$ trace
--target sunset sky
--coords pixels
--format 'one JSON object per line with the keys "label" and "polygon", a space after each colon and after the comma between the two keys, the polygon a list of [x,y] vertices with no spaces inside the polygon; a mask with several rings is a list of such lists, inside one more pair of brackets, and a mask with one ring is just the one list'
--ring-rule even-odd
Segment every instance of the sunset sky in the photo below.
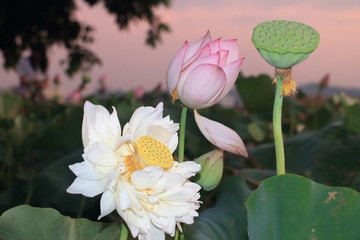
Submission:
{"label": "sunset sky", "polygon": [[[98,85],[98,78],[106,73],[108,81],[108,87],[113,90],[130,90],[142,84],[148,91],[161,82],[165,89],[165,75],[169,61],[181,46],[185,40],[192,42],[203,36],[209,29],[214,40],[220,36],[224,39],[237,38],[241,54],[245,59],[241,71],[246,75],[256,75],[262,73],[273,74],[274,69],[263,60],[252,45],[251,40],[252,29],[260,22],[277,19],[282,19],[298,21],[312,26],[320,33],[321,37],[319,48],[315,50],[308,59],[294,68],[294,76],[299,85],[309,83],[316,83],[325,73],[330,73],[330,86],[356,87],[360,89],[360,0],[305,0],[291,1],[281,0],[275,1],[260,0],[254,1],[242,0],[174,0],[170,8],[162,8],[155,10],[164,22],[168,23],[172,30],[169,34],[163,35],[163,42],[157,48],[153,49],[144,44],[147,27],[145,23],[139,22],[130,26],[129,30],[120,32],[114,22],[114,17],[106,13],[101,4],[91,8],[78,0],[79,10],[76,15],[78,19],[92,25],[96,28],[95,41],[90,47],[100,56],[103,62],[103,66],[95,68],[91,73],[93,80],[88,91],[93,91]],[[67,79],[59,65],[59,60],[66,55],[63,49],[52,48],[49,53],[51,63],[49,71],[51,77],[58,73],[62,74],[63,87],[67,89],[73,89],[80,83],[80,76],[76,76],[71,80]],[[0,88],[17,85],[17,75],[13,72],[6,72],[0,68]],[[0,56],[0,65],[4,61]]]}

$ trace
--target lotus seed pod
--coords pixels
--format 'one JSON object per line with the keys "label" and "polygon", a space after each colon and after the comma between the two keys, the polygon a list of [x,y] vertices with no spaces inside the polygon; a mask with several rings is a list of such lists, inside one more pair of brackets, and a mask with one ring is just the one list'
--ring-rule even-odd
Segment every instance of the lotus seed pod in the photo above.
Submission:
{"label": "lotus seed pod", "polygon": [[310,54],[313,51],[318,47],[320,36],[318,32],[311,27],[302,23],[284,20],[274,20],[259,24],[254,29],[252,37],[252,41],[255,46],[263,58],[270,64],[278,68],[289,68],[305,60]]}

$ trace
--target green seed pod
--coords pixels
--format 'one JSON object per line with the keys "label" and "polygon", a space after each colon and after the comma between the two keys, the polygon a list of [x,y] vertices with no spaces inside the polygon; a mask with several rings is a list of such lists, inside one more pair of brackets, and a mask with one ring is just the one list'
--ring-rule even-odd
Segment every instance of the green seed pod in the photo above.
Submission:
{"label": "green seed pod", "polygon": [[195,181],[197,183],[206,191],[210,191],[216,187],[219,183],[221,180],[223,172],[223,151],[218,149],[217,149],[202,155],[193,161],[201,165],[201,169],[199,172]]}
{"label": "green seed pod", "polygon": [[253,43],[260,53],[263,58],[270,64],[278,68],[289,68],[305,60],[310,54],[313,51],[318,47],[320,36],[318,32],[311,27],[302,23],[284,20],[274,20],[262,23],[261,23],[254,28],[252,38]]}

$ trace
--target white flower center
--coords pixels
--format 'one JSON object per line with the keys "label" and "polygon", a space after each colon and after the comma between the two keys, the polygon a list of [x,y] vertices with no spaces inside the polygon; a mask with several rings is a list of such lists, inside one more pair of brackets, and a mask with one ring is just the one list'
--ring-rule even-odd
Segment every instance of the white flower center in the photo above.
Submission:
{"label": "white flower center", "polygon": [[135,171],[140,170],[149,166],[158,166],[164,168],[168,168],[172,167],[173,163],[173,157],[171,152],[167,146],[155,139],[151,137],[147,136],[143,136],[135,142],[128,142],[124,145],[120,146],[119,150],[121,153],[125,146],[127,150],[128,154],[123,154],[126,174],[130,177],[131,173]]}

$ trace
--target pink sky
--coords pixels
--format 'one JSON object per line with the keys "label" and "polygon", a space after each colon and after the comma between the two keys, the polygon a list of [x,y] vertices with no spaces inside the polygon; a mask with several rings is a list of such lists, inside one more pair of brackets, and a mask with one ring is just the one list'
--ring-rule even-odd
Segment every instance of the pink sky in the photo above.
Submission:
{"label": "pink sky", "polygon": [[[356,0],[334,0],[270,1],[261,0],[251,1],[225,0],[221,1],[211,0],[175,0],[170,8],[162,8],[157,10],[163,21],[167,22],[172,30],[170,34],[163,35],[163,43],[153,50],[144,44],[147,25],[141,22],[131,25],[130,29],[120,32],[114,22],[114,17],[108,15],[101,5],[90,8],[80,2],[77,17],[88,24],[94,25],[96,29],[95,40],[91,47],[100,57],[103,62],[103,66],[95,68],[90,74],[94,79],[89,88],[92,92],[98,85],[98,79],[102,74],[107,74],[109,90],[130,90],[142,84],[148,91],[161,82],[165,88],[165,75],[169,61],[181,46],[185,40],[192,42],[203,36],[207,30],[211,32],[213,39],[220,37],[224,39],[237,38],[241,54],[246,58],[241,71],[246,75],[256,75],[262,73],[272,74],[274,70],[259,55],[251,42],[252,29],[261,22],[276,19],[282,19],[298,21],[312,26],[320,33],[321,37],[319,48],[314,51],[308,59],[294,68],[294,76],[299,85],[317,82],[324,74],[330,73],[330,86],[360,87],[360,2]],[[58,63],[65,55],[64,49],[52,48],[49,54],[51,62],[49,72],[51,76],[62,71]],[[17,75],[13,72],[6,72],[0,68],[0,88],[12,86],[17,84]],[[79,75],[70,80],[63,75],[64,89],[74,89],[80,82]],[[0,56],[0,65],[4,62]]]}

